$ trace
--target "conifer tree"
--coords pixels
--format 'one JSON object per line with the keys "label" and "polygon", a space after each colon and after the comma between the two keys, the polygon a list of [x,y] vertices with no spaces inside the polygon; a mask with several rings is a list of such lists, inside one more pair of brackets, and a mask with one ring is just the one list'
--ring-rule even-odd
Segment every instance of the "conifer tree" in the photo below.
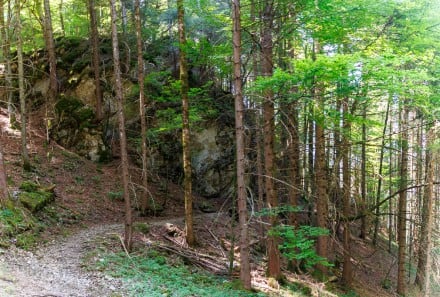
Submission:
{"label": "conifer tree", "polygon": [[120,66],[119,48],[117,24],[117,16],[115,0],[110,0],[111,16],[112,43],[114,70],[115,84],[115,89],[117,104],[117,110],[119,126],[120,147],[121,159],[121,171],[123,186],[123,193],[125,205],[125,223],[124,242],[125,248],[129,251],[131,250],[133,233],[132,222],[132,216],[131,201],[129,187],[129,164],[127,149],[127,140],[125,128],[124,101],[124,97],[122,87],[122,82]]}

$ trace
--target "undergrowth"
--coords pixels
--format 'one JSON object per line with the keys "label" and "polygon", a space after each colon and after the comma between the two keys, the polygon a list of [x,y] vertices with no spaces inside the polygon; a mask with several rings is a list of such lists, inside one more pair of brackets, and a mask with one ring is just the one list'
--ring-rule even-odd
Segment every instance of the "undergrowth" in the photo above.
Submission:
{"label": "undergrowth", "polygon": [[165,296],[180,297],[193,296],[204,297],[221,297],[225,296],[234,297],[238,297],[267,296],[263,293],[255,293],[242,290],[238,281],[231,282],[224,278],[213,276],[181,263],[174,262],[154,250],[150,250],[130,257],[123,253],[106,253],[96,264],[96,269],[104,271],[114,277],[125,279],[129,284],[129,289],[132,296],[138,296],[161,297]]}

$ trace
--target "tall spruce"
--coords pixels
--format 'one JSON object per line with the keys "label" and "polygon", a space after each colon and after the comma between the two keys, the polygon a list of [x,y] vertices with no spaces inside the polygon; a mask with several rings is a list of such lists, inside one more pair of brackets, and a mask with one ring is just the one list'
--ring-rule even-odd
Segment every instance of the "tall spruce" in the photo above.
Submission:
{"label": "tall spruce", "polygon": [[139,95],[139,112],[141,124],[141,147],[142,169],[142,195],[140,199],[140,208],[143,213],[147,212],[149,208],[148,174],[147,161],[148,154],[147,139],[147,135],[146,106],[146,99],[144,87],[145,73],[144,68],[142,30],[141,17],[140,0],[135,0],[135,23],[136,29],[137,51],[138,73]]}
{"label": "tall spruce", "polygon": [[403,100],[403,104],[401,113],[400,146],[400,176],[399,187],[398,216],[398,224],[397,228],[398,236],[398,264],[397,287],[397,293],[402,296],[406,296],[407,290],[407,212],[407,198],[408,176],[408,155],[409,147],[408,124],[409,113],[407,104],[408,100]]}
{"label": "tall spruce", "polygon": [[423,196],[422,215],[420,229],[420,236],[418,250],[418,261],[417,272],[415,282],[419,287],[423,293],[423,297],[430,297],[430,288],[431,268],[432,236],[434,224],[434,199],[435,195],[434,191],[435,171],[435,166],[437,153],[437,149],[434,144],[436,138],[437,128],[435,125],[429,129],[427,137],[427,148],[425,165],[426,167],[426,184]]}
{"label": "tall spruce", "polygon": [[18,75],[18,80],[19,96],[20,106],[21,128],[21,155],[24,169],[29,171],[31,166],[27,146],[27,124],[26,101],[24,74],[23,49],[22,29],[22,25],[20,17],[21,7],[21,2],[17,1],[15,4],[16,30],[17,38],[17,53]]}
{"label": "tall spruce", "polygon": [[[278,201],[277,192],[275,186],[276,171],[275,160],[275,118],[274,95],[272,90],[267,89],[264,91],[263,114],[263,126],[264,158],[265,180],[265,188],[267,208],[269,209],[270,217],[270,226],[275,227],[278,223],[278,218],[276,212],[278,205]],[[262,4],[262,15],[261,50],[261,75],[264,77],[272,77],[274,65],[273,62],[273,40],[274,18],[274,1],[270,0],[265,0]],[[278,246],[279,242],[277,235],[268,235],[267,242],[268,266],[268,275],[277,279],[281,278],[280,253]]]}
{"label": "tall spruce", "polygon": [[238,210],[240,234],[240,278],[245,289],[251,289],[250,257],[248,232],[245,175],[245,152],[244,129],[243,117],[244,115],[244,108],[242,88],[241,59],[241,25],[240,0],[232,0],[232,7],[233,33],[233,76],[234,80],[235,114],[236,151],[236,169]]}
{"label": "tall spruce", "polygon": [[95,0],[88,0],[88,7],[90,19],[90,33],[92,56],[92,66],[94,75],[95,89],[95,103],[96,105],[95,110],[95,114],[98,121],[102,120],[102,94],[100,74],[100,56],[99,41],[98,24],[95,5]]}
{"label": "tall spruce", "polygon": [[183,151],[184,189],[185,211],[185,220],[186,238],[188,245],[193,246],[195,243],[195,238],[193,228],[193,208],[192,185],[192,167],[191,163],[190,140],[189,104],[189,98],[188,93],[189,89],[188,70],[186,54],[187,46],[185,24],[185,10],[183,0],[177,0],[178,25],[179,41],[179,49],[180,47],[179,56],[180,74],[182,109],[182,143]]}
{"label": "tall spruce", "polygon": [[115,91],[117,102],[117,113],[119,125],[120,155],[121,153],[121,171],[123,186],[123,193],[125,205],[124,244],[127,251],[131,251],[133,238],[132,215],[131,202],[129,186],[130,179],[129,174],[129,163],[127,149],[127,140],[125,128],[124,101],[120,64],[119,45],[118,39],[117,18],[117,14],[115,0],[110,0],[111,16],[112,44],[114,69],[115,85]]}

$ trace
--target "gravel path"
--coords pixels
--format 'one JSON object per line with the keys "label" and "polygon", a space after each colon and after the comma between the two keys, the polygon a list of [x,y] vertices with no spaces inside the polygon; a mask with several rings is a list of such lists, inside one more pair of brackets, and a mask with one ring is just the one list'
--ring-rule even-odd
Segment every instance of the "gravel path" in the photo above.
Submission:
{"label": "gravel path", "polygon": [[12,248],[8,250],[0,250],[0,297],[106,297],[115,296],[119,297],[128,296],[124,291],[121,281],[104,275],[98,272],[88,272],[81,269],[81,259],[94,238],[107,234],[122,232],[122,224],[116,225],[107,225],[91,227],[85,230],[80,231],[66,238],[60,239],[32,252]]}

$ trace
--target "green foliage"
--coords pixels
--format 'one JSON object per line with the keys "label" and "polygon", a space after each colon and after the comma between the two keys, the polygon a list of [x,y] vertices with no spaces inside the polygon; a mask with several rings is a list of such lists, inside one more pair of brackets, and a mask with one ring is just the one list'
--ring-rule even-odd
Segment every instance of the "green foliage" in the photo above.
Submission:
{"label": "green foliage", "polygon": [[320,236],[326,236],[329,234],[328,230],[322,228],[309,226],[301,226],[297,227],[285,225],[280,225],[269,230],[269,235],[280,237],[282,241],[279,247],[282,254],[285,257],[289,260],[297,260],[302,261],[307,269],[317,264],[320,264],[326,266],[333,266],[326,259],[317,255],[315,248],[315,239]]}
{"label": "green foliage", "polygon": [[140,222],[135,222],[133,225],[133,227],[134,231],[139,232],[144,234],[148,234],[150,230],[150,225],[146,223]]}
{"label": "green foliage", "polygon": [[24,210],[17,207],[11,205],[0,210],[1,234],[4,235],[11,235],[17,232],[27,230],[33,226],[35,222],[34,222],[29,214]]}
{"label": "green foliage", "polygon": [[[25,209],[16,206],[11,203],[7,203],[7,205],[0,209],[0,246],[8,246],[15,241],[17,245],[24,247],[28,247],[28,243],[33,240],[30,239],[33,235],[32,233],[28,232],[37,226],[37,222],[33,216]],[[19,235],[27,231],[26,235]],[[25,238],[29,238],[30,240],[25,240]]]}
{"label": "green foliage", "polygon": [[96,125],[93,123],[95,116],[93,109],[87,106],[77,98],[71,97],[61,96],[55,105],[55,109],[57,113],[58,117],[58,129],[66,128],[67,129],[81,129],[93,127]]}
{"label": "green foliage", "polygon": [[291,212],[297,212],[302,210],[302,207],[298,206],[294,207],[289,205],[283,205],[285,206],[281,206],[274,208],[265,208],[255,214],[258,216],[278,216],[283,214],[287,214]]}
{"label": "green foliage", "polygon": [[235,285],[225,279],[216,277],[203,272],[198,272],[191,268],[186,266],[179,262],[169,260],[161,254],[153,250],[141,254],[133,255],[130,259],[123,253],[115,253],[105,254],[100,261],[96,263],[96,269],[102,270],[114,277],[121,277],[128,281],[130,292],[132,296],[145,296],[158,297],[167,296],[180,297],[193,296],[220,297],[227,296],[231,297],[238,296],[242,297],[261,296],[266,296],[262,293],[253,293],[237,289]]}
{"label": "green foliage", "polygon": [[123,191],[111,191],[107,192],[107,197],[111,200],[123,200]]}

